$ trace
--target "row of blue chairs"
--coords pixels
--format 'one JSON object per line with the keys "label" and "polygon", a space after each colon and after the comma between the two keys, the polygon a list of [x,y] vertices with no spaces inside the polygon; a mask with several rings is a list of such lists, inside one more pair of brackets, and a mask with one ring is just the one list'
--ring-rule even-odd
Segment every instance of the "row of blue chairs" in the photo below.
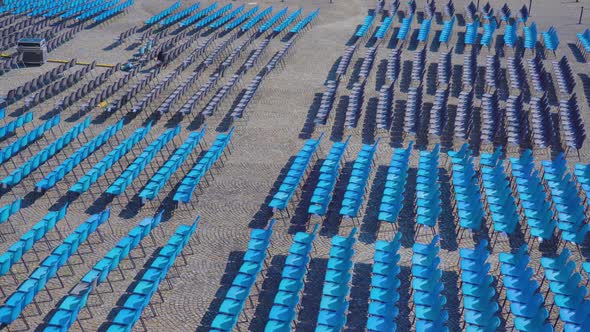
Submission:
{"label": "row of blue chairs", "polygon": [[375,16],[373,15],[367,15],[365,18],[363,23],[359,28],[355,34],[356,37],[364,37],[371,27],[375,18]]}
{"label": "row of blue chairs", "polygon": [[108,209],[103,212],[92,216],[78,227],[58,246],[39,265],[29,276],[26,280],[22,282],[14,292],[6,298],[4,303],[0,308],[0,323],[8,325],[18,318],[21,313],[34,299],[38,293],[45,289],[47,282],[56,276],[58,270],[66,264],[71,256],[76,253],[80,245],[86,241],[89,235],[96,231],[99,226],[109,219],[110,213]]}
{"label": "row of blue chairs", "polygon": [[277,210],[282,211],[288,208],[291,199],[299,187],[304,176],[309,168],[323,137],[323,132],[318,139],[309,139],[297,154],[278,190],[273,197],[269,205],[275,212]]}
{"label": "row of blue chairs", "polygon": [[420,28],[419,29],[417,40],[421,42],[427,42],[429,37],[429,35],[431,28],[432,20],[430,19],[424,19],[421,24]]}
{"label": "row of blue chairs", "polygon": [[0,276],[6,275],[14,264],[21,260],[22,256],[28,251],[32,249],[36,242],[42,238],[55,227],[58,222],[62,220],[67,212],[67,205],[58,210],[49,212],[43,219],[38,222],[28,231],[21,236],[18,241],[11,245],[0,257]]}
{"label": "row of blue chairs", "polygon": [[[492,92],[485,93],[482,97],[482,104],[483,108],[482,110],[485,123],[484,124],[484,129],[482,129],[482,140],[485,136],[485,141],[489,143],[493,141],[493,138],[498,127],[497,123],[498,121],[498,96],[495,90]],[[489,55],[486,57],[485,72],[485,84],[488,89],[496,89],[499,83],[500,63],[499,58],[495,55]],[[509,72],[511,72],[511,68],[516,66],[515,62],[510,63],[510,60],[507,66]],[[510,76],[512,82],[512,73]]]}
{"label": "row of blue chairs", "polygon": [[443,24],[443,27],[441,33],[439,37],[439,42],[443,43],[447,43],[449,42],[452,35],[454,25],[455,21],[455,16],[451,16],[453,17],[449,20],[445,20]]}
{"label": "row of blue chairs", "polygon": [[438,181],[438,172],[439,154],[440,148],[438,143],[432,151],[421,151],[418,163],[417,181],[416,190],[416,207],[417,205],[416,220],[417,224],[429,227],[435,226],[441,213],[440,185]]}
{"label": "row of blue chairs", "polygon": [[[472,125],[474,90],[472,89],[467,89],[460,92],[458,100],[457,111],[454,123],[453,136],[467,141]],[[463,83],[471,87],[472,87],[475,82],[475,77],[477,66],[475,58],[477,55],[472,51],[464,56],[464,62],[462,76]],[[473,51],[476,48],[472,48]]]}
{"label": "row of blue chairs", "polygon": [[581,111],[578,103],[576,94],[575,93],[567,100],[564,99],[560,100],[558,112],[561,124],[562,136],[568,149],[572,148],[578,150],[581,148],[586,138],[586,133],[584,123],[581,115]]}
{"label": "row of blue chairs", "polygon": [[247,31],[249,30],[256,25],[263,19],[272,12],[273,8],[272,5],[264,10],[252,17],[241,27],[241,31]]}
{"label": "row of blue chairs", "polygon": [[528,26],[523,26],[524,34],[524,47],[527,49],[534,49],[536,45],[538,36],[537,27],[535,23],[535,21]]}
{"label": "row of blue chairs", "polygon": [[[513,233],[519,221],[519,216],[517,210],[517,206],[512,193],[511,184],[506,176],[504,168],[500,158],[493,158],[492,154],[482,154],[481,160],[489,160],[493,162],[484,166],[479,170],[481,171],[482,183],[485,190],[486,203],[487,207],[490,212],[494,231],[509,234]],[[498,147],[498,154],[501,153]]]}
{"label": "row of blue chairs", "polygon": [[90,187],[93,184],[110,169],[140,141],[144,138],[151,129],[151,125],[146,126],[138,129],[116,147],[113,149],[97,163],[84,175],[69,189],[70,192],[81,193],[86,192]]}
{"label": "row of blue chairs", "polygon": [[590,29],[586,29],[581,33],[577,33],[576,35],[579,41],[579,45],[581,45],[585,52],[590,52]]}
{"label": "row of blue chairs", "polygon": [[[492,93],[487,93],[482,96],[482,102],[481,117],[482,121],[480,139],[486,144],[493,144],[499,136],[501,125],[499,107],[499,100],[497,90]],[[491,87],[495,87],[497,86],[496,82],[500,71],[499,66],[499,59],[496,57],[488,58],[488,64],[492,66],[486,68],[496,68],[491,70],[486,69],[486,84]]]}
{"label": "row of blue chairs", "polygon": [[538,283],[534,278],[534,272],[532,268],[528,266],[530,259],[528,255],[528,246],[525,244],[520,247],[516,253],[503,252],[499,254],[500,267],[500,271],[503,278],[503,285],[506,289],[506,297],[510,304],[510,311],[514,318],[514,327],[519,331],[553,332],[553,327],[548,321],[549,313],[545,307],[544,299],[540,292],[540,287]]}
{"label": "row of blue chairs", "polygon": [[[50,10],[42,14],[43,17],[48,18],[53,18],[60,14],[64,14],[73,11],[81,11],[86,5],[90,4],[90,5],[98,3],[105,0],[95,1],[76,0],[74,1],[64,1]],[[88,8],[90,7],[85,7]]]}
{"label": "row of blue chairs", "polygon": [[256,6],[252,8],[232,21],[227,25],[226,24],[225,30],[228,31],[232,30],[247,20],[259,10],[259,6],[257,4]]}
{"label": "row of blue chairs", "polygon": [[491,44],[493,39],[494,34],[497,28],[497,21],[493,18],[490,22],[486,23],[483,27],[484,31],[482,35],[482,37],[479,44],[487,47],[490,47]]}
{"label": "row of blue chairs", "polygon": [[393,21],[392,17],[388,16],[383,21],[381,25],[374,36],[378,39],[383,39],[387,33],[392,24]]}
{"label": "row of blue chairs", "polygon": [[271,17],[265,22],[261,25],[258,31],[262,33],[268,30],[285,15],[287,14],[288,10],[288,8],[286,7],[275,14]]}
{"label": "row of blue chairs", "polygon": [[178,126],[173,129],[169,129],[162,134],[144,149],[144,150],[121,174],[107,189],[106,192],[112,195],[119,195],[123,193],[129,185],[133,182],[164,146],[180,133],[182,127]]}
{"label": "row of blue chairs", "polygon": [[196,22],[202,18],[207,16],[208,15],[214,10],[216,9],[218,5],[217,2],[213,3],[207,7],[200,10],[193,15],[182,21],[179,24],[180,27],[186,27],[191,25]]}
{"label": "row of blue chairs", "polygon": [[205,177],[205,176],[217,162],[225,152],[228,147],[235,128],[234,126],[228,133],[223,133],[219,134],[211,146],[205,154],[187,174],[181,182],[173,198],[174,201],[186,203],[190,202],[195,189],[200,183],[201,179]]}
{"label": "row of blue chairs", "polygon": [[52,9],[63,10],[68,6],[67,2],[63,0],[52,1],[46,0],[41,0],[30,3],[24,3],[19,5],[13,12],[13,14],[25,14],[29,17],[37,17]]}
{"label": "row of blue chairs", "polygon": [[35,128],[29,131],[23,136],[19,137],[17,140],[0,150],[0,165],[15,155],[20,151],[28,147],[29,144],[42,136],[49,130],[60,123],[60,116],[58,114]]}
{"label": "row of blue chairs", "polygon": [[299,9],[293,12],[284,20],[276,27],[273,30],[274,32],[279,33],[283,31],[288,27],[290,26],[292,22],[300,16],[302,12],[302,8],[299,8]]}
{"label": "row of blue chairs", "polygon": [[144,22],[147,25],[151,25],[156,23],[163,19],[165,17],[169,15],[179,8],[181,5],[181,1],[177,1],[169,7],[163,10],[157,14],[151,17]]}
{"label": "row of blue chairs", "polygon": [[70,129],[65,134],[58,138],[24,163],[14,170],[5,178],[1,182],[3,187],[8,188],[16,185],[22,181],[22,179],[29,175],[44,163],[68,145],[90,126],[91,117],[87,117],[84,121],[80,122]]}
{"label": "row of blue chairs", "polygon": [[319,171],[319,180],[314,190],[310,201],[310,205],[308,209],[308,213],[320,216],[325,216],[332,198],[334,189],[337,181],[339,177],[344,158],[351,136],[350,136],[343,142],[335,142],[325,158]]}
{"label": "row of blue chairs", "polygon": [[166,18],[159,23],[159,24],[161,28],[170,26],[181,19],[186,17],[192,13],[200,7],[200,2],[198,2],[186,8],[181,11]]}
{"label": "row of blue chairs", "polygon": [[403,200],[407,179],[409,164],[408,165],[413,145],[413,141],[411,141],[406,149],[400,148],[396,148],[392,156],[385,181],[384,188],[379,210],[378,220],[393,223],[397,222],[398,217],[403,205]]}
{"label": "row of blue chairs", "polygon": [[143,219],[138,225],[129,231],[127,235],[120,240],[106,255],[93,266],[91,270],[84,275],[80,281],[69,293],[61,299],[57,307],[48,318],[46,331],[68,331],[69,329],[78,318],[79,311],[86,306],[89,294],[94,290],[103,282],[107,279],[110,273],[118,267],[121,260],[125,259],[134,248],[138,246],[143,239],[156,227],[160,224],[164,210],[157,215],[153,217]]}
{"label": "row of blue chairs", "polygon": [[300,300],[300,294],[304,286],[304,280],[307,273],[313,243],[320,225],[316,224],[311,233],[297,232],[293,238],[293,243],[290,248],[281,275],[281,280],[270,311],[265,329],[266,332],[287,332],[292,331],[292,324],[296,315],[296,309]]}
{"label": "row of blue chairs", "polygon": [[17,128],[19,128],[33,120],[33,112],[29,112],[8,123],[0,128],[0,139],[2,139],[11,134],[15,132]]}
{"label": "row of blue chairs", "polygon": [[586,221],[585,206],[583,205],[576,186],[567,170],[567,161],[561,152],[555,160],[547,161],[542,161],[543,171],[542,176],[550,190],[553,206],[557,213],[558,227],[561,231],[561,235],[564,240],[570,242],[577,244],[582,244],[590,230],[590,226]]}
{"label": "row of blue chairs", "polygon": [[42,0],[38,1],[24,1],[17,3],[13,3],[7,4],[2,7],[2,12],[9,12],[14,15],[19,15],[24,14],[33,10],[36,8],[46,6],[51,3],[49,0]]}
{"label": "row of blue chairs", "polygon": [[590,329],[589,307],[590,303],[585,297],[587,293],[587,289],[581,282],[583,278],[581,274],[577,272],[576,262],[571,259],[571,252],[565,247],[557,257],[541,257],[540,262],[544,270],[544,276],[549,282],[549,288],[553,293],[553,302],[559,309],[559,318],[564,324],[564,331],[584,331]]}
{"label": "row of blue chairs", "polygon": [[557,34],[557,30],[553,27],[551,27],[546,31],[542,32],[542,35],[544,43],[545,48],[546,48],[552,51],[555,51],[559,45],[559,38]]}
{"label": "row of blue chairs", "polygon": [[[429,121],[428,134],[437,137],[441,137],[445,126],[447,122],[446,116],[448,107],[449,89],[447,88],[438,88],[435,93],[435,98]],[[443,84],[447,86],[450,82],[450,71],[451,65],[450,56],[441,55],[438,69],[445,65],[437,74],[437,80],[439,84]]]}
{"label": "row of blue chairs", "polygon": [[556,82],[558,85],[560,94],[567,96],[571,95],[574,91],[575,84],[574,74],[572,69],[567,59],[564,55],[559,61],[554,60],[552,63],[554,70]]}
{"label": "row of blue chairs", "polygon": [[532,97],[530,103],[530,115],[532,119],[532,139],[534,144],[543,149],[550,147],[554,139],[554,123],[552,120],[549,106],[549,102],[546,93],[540,97]]}
{"label": "row of blue chairs", "polygon": [[466,144],[458,151],[449,151],[448,154],[452,163],[452,184],[454,195],[455,205],[460,227],[469,229],[475,231],[480,231],[484,215],[482,201],[477,178],[473,164],[473,158],[467,144]]}
{"label": "row of blue chairs", "polygon": [[554,214],[545,192],[545,188],[540,180],[538,171],[534,169],[534,162],[531,150],[527,150],[518,158],[511,158],[510,163],[512,176],[515,180],[520,203],[522,207],[528,224],[530,228],[530,234],[542,240],[548,240],[552,238],[556,225],[554,218]]}
{"label": "row of blue chairs", "polygon": [[490,273],[491,265],[487,260],[489,256],[487,240],[482,240],[474,249],[464,248],[459,248],[461,275],[461,296],[463,300],[464,314],[464,319],[467,325],[466,331],[496,331],[502,323],[498,316],[500,312],[500,308],[496,300],[497,295],[496,290],[493,284],[494,278]]}
{"label": "row of blue chairs", "polygon": [[112,0],[114,1],[110,1],[98,4],[97,5],[92,7],[85,10],[83,10],[82,14],[79,15],[74,18],[79,21],[84,21],[90,18],[95,16],[100,13],[106,10],[120,1],[116,0]]}
{"label": "row of blue chairs", "polygon": [[10,12],[20,6],[30,5],[34,2],[25,0],[21,2],[13,1],[4,1],[1,7],[0,6],[0,11],[1,13],[5,13]]}
{"label": "row of blue chairs", "polygon": [[468,45],[474,45],[476,42],[477,37],[480,24],[479,18],[476,18],[473,22],[469,23],[467,23],[466,28],[464,39],[464,43]]}
{"label": "row of blue chairs", "polygon": [[37,190],[46,190],[53,187],[58,182],[61,180],[70,172],[91,154],[103,145],[123,127],[123,121],[120,121],[116,124],[108,127],[90,141],[78,149],[63,162],[49,173],[43,179],[36,183]]}
{"label": "row of blue chairs", "polygon": [[337,235],[332,238],[331,247],[323,284],[322,294],[319,312],[317,319],[316,332],[331,331],[341,331],[345,326],[347,319],[347,313],[349,305],[350,283],[352,279],[351,271],[353,267],[354,245],[356,241],[356,236],[357,228],[353,228],[347,237]]}
{"label": "row of blue chairs", "polygon": [[399,313],[397,306],[400,297],[399,288],[401,283],[399,277],[400,270],[399,263],[401,257],[399,251],[401,244],[401,233],[398,231],[392,241],[379,240],[375,242],[375,251],[371,276],[371,288],[369,298],[367,329],[368,331],[381,332],[395,331],[397,328],[396,319]]}
{"label": "row of blue chairs", "polygon": [[162,247],[151,263],[143,273],[141,279],[137,282],[132,290],[128,292],[128,296],[122,306],[118,308],[114,317],[109,320],[109,326],[106,331],[116,332],[123,331],[131,331],[136,322],[139,320],[143,311],[149,303],[152,297],[165,277],[167,273],[190,240],[196,229],[199,219],[199,218],[189,225],[180,225],[164,247]]}
{"label": "row of blue chairs", "polygon": [[363,145],[356,158],[352,168],[352,172],[347,185],[339,214],[342,216],[352,218],[356,218],[363,203],[367,190],[367,186],[374,164],[374,158],[380,139],[379,139],[372,145]]}
{"label": "row of blue chairs", "polygon": [[316,10],[312,12],[307,16],[296,24],[290,31],[292,33],[297,33],[303,29],[319,15],[319,9]]}
{"label": "row of blue chairs", "polygon": [[269,254],[268,252],[271,242],[275,220],[271,220],[267,229],[253,229],[250,234],[250,240],[248,244],[247,250],[243,257],[243,261],[238,273],[233,280],[231,286],[225,295],[217,314],[212,322],[210,331],[233,331],[237,324],[246,302],[250,295],[251,289],[256,283],[259,274],[262,270]]}
{"label": "row of blue chairs", "polygon": [[442,271],[439,266],[441,259],[437,256],[440,250],[439,243],[439,237],[437,234],[429,244],[415,243],[412,248],[412,277],[411,284],[413,292],[414,309],[416,322],[416,331],[433,331],[448,332],[449,330],[446,325],[448,320],[448,312],[445,310],[446,298],[442,293],[444,286],[441,279],[442,275]]}
{"label": "row of blue chairs", "polygon": [[209,28],[216,29],[221,27],[239,14],[245,9],[245,5],[243,5],[236,8],[232,11],[226,15],[225,15],[218,20],[217,20],[209,25]]}
{"label": "row of blue chairs", "polygon": [[[43,15],[45,17],[49,17],[53,15],[45,16],[46,13],[54,13],[63,11],[71,5],[62,0],[58,0],[60,1],[55,1],[46,3],[45,1],[39,1],[37,7],[27,13],[27,16],[31,17],[35,17]],[[81,3],[78,1],[73,1],[72,3],[76,2]]]}
{"label": "row of blue chairs", "polygon": [[21,210],[22,199],[20,198],[12,202],[0,207],[0,224],[7,222],[10,218],[12,216]]}
{"label": "row of blue chairs", "polygon": [[196,29],[197,28],[201,28],[207,26],[228,11],[234,6],[230,3],[220,8],[206,17],[195,24]]}
{"label": "row of blue chairs", "polygon": [[[579,163],[575,165],[574,171],[574,175],[576,180],[579,184],[581,189],[584,193],[586,197],[590,197],[590,164],[579,164]],[[588,204],[588,202],[585,203]]]}
{"label": "row of blue chairs", "polygon": [[[60,14],[60,18],[64,19],[68,19],[73,17],[77,17],[81,15],[85,12],[99,6],[103,6],[104,0],[97,0],[88,2],[82,1],[84,2],[64,12],[64,13]],[[107,1],[108,5],[109,4],[106,8],[110,7],[118,2],[118,0]],[[92,15],[88,16],[89,17]]]}
{"label": "row of blue chairs", "polygon": [[170,178],[183,163],[196,147],[199,144],[205,133],[206,128],[204,128],[200,131],[196,132],[192,132],[182,145],[177,149],[157,172],[152,177],[142,191],[140,192],[139,197],[143,200],[153,200],[164,186]]}
{"label": "row of blue chairs", "polygon": [[506,23],[505,27],[504,36],[504,43],[510,47],[514,47],[517,41],[517,34],[516,36],[517,25],[516,23],[510,24]]}
{"label": "row of blue chairs", "polygon": [[411,28],[412,23],[413,19],[413,14],[403,18],[402,23],[398,32],[396,36],[397,39],[402,41],[406,40],[407,37]]}

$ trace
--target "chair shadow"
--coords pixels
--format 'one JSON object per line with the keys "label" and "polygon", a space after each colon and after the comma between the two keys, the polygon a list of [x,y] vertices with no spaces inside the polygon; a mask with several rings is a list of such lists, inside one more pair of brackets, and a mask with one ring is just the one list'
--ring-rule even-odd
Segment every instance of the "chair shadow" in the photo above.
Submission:
{"label": "chair shadow", "polygon": [[457,271],[444,271],[443,269],[441,280],[444,286],[444,294],[446,295],[447,301],[445,308],[447,309],[449,318],[447,325],[450,331],[460,331],[461,329],[460,323],[461,319],[461,304],[458,295],[459,294],[458,283],[459,279]]}
{"label": "chair shadow", "polygon": [[581,63],[585,63],[587,61],[577,45],[573,43],[569,43],[567,44],[577,62]]}
{"label": "chair shadow", "polygon": [[316,325],[317,318],[319,311],[324,279],[328,260],[325,258],[312,258],[310,262],[303,291],[303,296],[301,297],[300,308],[297,318],[299,322],[295,330],[299,332],[305,332],[313,330]]}
{"label": "chair shadow", "polygon": [[261,286],[260,291],[257,297],[257,302],[255,311],[248,327],[248,331],[263,331],[268,321],[269,315],[274,302],[274,298],[279,289],[279,285],[282,279],[282,271],[287,257],[283,255],[274,255],[272,258],[263,282]]}
{"label": "chair shadow", "polygon": [[310,217],[308,211],[313,193],[319,181],[319,172],[323,162],[323,159],[317,159],[313,165],[302,187],[299,197],[299,201],[294,211],[291,220],[290,218],[288,233],[291,234],[295,234],[298,232],[305,232],[309,223]]}
{"label": "chair shadow", "polygon": [[417,168],[408,168],[405,191],[404,190],[403,206],[399,214],[398,221],[398,230],[402,235],[400,242],[402,247],[409,248],[413,247],[416,231],[415,227],[416,223],[415,219],[416,215],[415,213],[416,209],[415,201],[416,199],[417,172]]}
{"label": "chair shadow", "polygon": [[363,56],[361,58],[360,56],[354,64],[353,69],[349,78],[349,81],[347,86],[346,87],[348,90],[352,89],[354,83],[359,82],[360,75],[360,71],[365,58],[364,59],[365,55],[361,55]]}
{"label": "chair shadow", "polygon": [[403,143],[404,139],[403,127],[405,118],[405,110],[407,102],[405,100],[397,99],[394,105],[391,124],[390,131],[390,145],[393,147],[401,147]]}
{"label": "chair shadow", "polygon": [[406,59],[403,63],[401,73],[401,79],[399,84],[399,88],[401,92],[407,93],[412,82],[411,76],[412,66],[412,61]]}
{"label": "chair shadow", "polygon": [[315,93],[313,101],[310,106],[307,113],[306,119],[298,137],[301,139],[310,139],[315,129],[315,125],[314,121],[317,114],[320,106],[323,93]]}
{"label": "chair shadow", "polygon": [[386,76],[387,74],[387,68],[388,60],[386,59],[382,59],[379,63],[377,67],[375,82],[376,82],[375,86],[375,90],[378,91],[386,84],[387,80]]}
{"label": "chair shadow", "polygon": [[416,142],[415,148],[421,150],[427,149],[429,136],[428,134],[429,130],[430,120],[430,115],[433,105],[433,104],[429,102],[425,102],[422,106],[420,113],[420,117],[418,123],[418,128],[415,139],[416,137],[415,143]]}
{"label": "chair shadow", "polygon": [[[441,204],[442,210],[438,225],[439,231],[441,236],[441,240],[440,244],[441,248],[451,251],[456,251],[458,248],[455,219],[451,210],[452,205],[449,194],[441,195]],[[439,168],[440,193],[451,193],[450,177],[445,168]]]}
{"label": "chair shadow", "polygon": [[346,162],[342,168],[341,173],[334,187],[332,199],[329,204],[327,209],[327,213],[322,224],[320,235],[330,237],[338,234],[342,218],[339,213],[342,206],[342,203],[346,189],[348,183],[352,172],[353,160],[351,160]]}
{"label": "chair shadow", "polygon": [[333,112],[335,112],[330,139],[332,141],[342,141],[344,134],[344,129],[346,112],[348,107],[350,96],[341,96]]}
{"label": "chair shadow", "polygon": [[457,105],[447,105],[446,120],[443,130],[443,134],[441,137],[441,152],[445,152],[450,150],[453,148],[454,140],[454,126],[457,110]]}
{"label": "chair shadow", "polygon": [[208,332],[213,321],[222,303],[227,292],[231,286],[232,281],[238,273],[242,263],[243,257],[245,253],[241,251],[231,251],[228,257],[224,273],[219,283],[220,286],[216,292],[215,297],[209,305],[198,326],[195,332]]}
{"label": "chair shadow", "polygon": [[346,325],[343,331],[362,331],[365,329],[367,322],[368,308],[370,292],[371,276],[372,264],[362,263],[357,263],[354,265],[351,285],[349,307]]}
{"label": "chair shadow", "polygon": [[430,63],[427,68],[426,73],[426,88],[425,90],[426,94],[435,96],[436,92],[437,86],[437,81],[436,83],[437,77],[438,63]]}
{"label": "chair shadow", "polygon": [[[161,248],[158,248],[150,255],[142,267],[137,273],[130,285],[125,289],[119,297],[116,302],[116,306],[112,308],[107,315],[107,320],[98,327],[98,331],[106,331],[109,327],[113,325],[111,322],[116,316],[129,297],[131,296],[134,289],[141,280],[143,276],[157,257],[161,250]],[[158,298],[154,296],[148,305],[150,307],[155,304],[159,304],[156,299]],[[152,311],[153,316],[148,318],[156,317],[155,311],[152,306]],[[156,292],[160,292],[163,285],[162,283]],[[148,313],[148,310],[144,310],[144,313]],[[149,317],[143,318],[144,314],[140,319],[144,319]]]}
{"label": "chair shadow", "polygon": [[261,204],[258,213],[257,211],[248,225],[249,228],[265,228],[269,220],[273,217],[273,213],[272,209],[268,206],[279,189],[286,177],[288,172],[294,161],[296,157],[292,156],[281,170],[277,178],[273,184],[270,190],[263,203]]}
{"label": "chair shadow", "polygon": [[359,241],[367,244],[374,243],[377,239],[380,227],[378,220],[379,209],[384,188],[385,181],[387,176],[388,166],[382,165],[376,166],[375,174],[367,202],[367,204],[360,229],[360,233],[358,237]]}
{"label": "chair shadow", "polygon": [[[397,305],[398,305],[399,312],[397,318],[398,330],[403,331],[411,331],[412,326],[412,322],[411,318],[412,314],[414,308],[410,307],[410,301],[398,301]],[[400,280],[400,288],[399,286],[400,299],[410,299],[411,285],[411,267],[409,266],[400,265],[400,271],[398,276]],[[402,239],[403,242],[403,236]]]}
{"label": "chair shadow", "polygon": [[363,126],[362,131],[362,140],[363,144],[374,144],[375,140],[375,127],[377,111],[378,101],[379,101],[377,97],[371,97],[368,101],[366,107]]}

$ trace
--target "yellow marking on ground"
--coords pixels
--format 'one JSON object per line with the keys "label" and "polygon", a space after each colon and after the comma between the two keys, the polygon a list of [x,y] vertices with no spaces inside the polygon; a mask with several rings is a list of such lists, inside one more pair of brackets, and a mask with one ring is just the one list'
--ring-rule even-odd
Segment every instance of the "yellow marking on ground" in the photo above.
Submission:
{"label": "yellow marking on ground", "polygon": [[[67,63],[70,61],[68,60],[50,59],[46,60],[49,62],[56,63]],[[117,65],[111,64],[107,64],[97,63],[96,66],[99,67],[105,67],[109,68],[114,67]],[[76,61],[76,65],[84,65],[86,66],[92,64],[89,62],[82,62],[78,61],[77,63]]]}
{"label": "yellow marking on ground", "polygon": [[[47,62],[56,63],[68,63],[71,61],[70,60],[50,59],[48,59]],[[107,64],[97,63],[96,66],[98,67],[102,67],[111,68],[117,66],[113,64]],[[1,53],[0,52],[0,57],[7,58],[11,58],[13,54]],[[85,66],[92,64],[89,62],[82,62],[78,61],[75,65],[87,65]]]}

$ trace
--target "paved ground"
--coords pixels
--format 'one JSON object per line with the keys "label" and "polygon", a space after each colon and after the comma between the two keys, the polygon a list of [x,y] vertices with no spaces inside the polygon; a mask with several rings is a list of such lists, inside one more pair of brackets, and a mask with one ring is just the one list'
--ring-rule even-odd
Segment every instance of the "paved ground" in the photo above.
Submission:
{"label": "paved ground", "polygon": [[[314,102],[333,66],[373,2],[353,0],[296,1],[259,1],[260,5],[303,7],[305,14],[319,7],[322,11],[311,28],[298,39],[284,66],[272,72],[262,85],[245,119],[237,122],[232,151],[193,202],[187,206],[171,207],[169,194],[201,153],[199,148],[163,189],[158,200],[141,207],[136,195],[171,152],[164,151],[124,195],[111,201],[100,195],[142,149],[168,127],[181,123],[184,132],[173,143],[177,148],[190,131],[202,128],[203,124],[192,116],[181,119],[170,113],[162,117],[150,116],[155,125],[148,137],[86,193],[71,202],[66,221],[56,226],[62,234],[68,234],[90,214],[109,206],[113,209],[110,224],[101,227],[102,240],[96,233],[80,250],[80,255],[72,258],[73,274],[65,268],[60,272],[62,284],[55,279],[48,284],[49,293],[38,294],[38,313],[33,304],[25,310],[26,321],[32,328],[41,324],[56,304],[105,253],[141,219],[165,208],[169,211],[164,224],[153,232],[155,243],[148,238],[144,241],[145,252],[133,251],[133,261],[122,261],[122,275],[114,272],[108,284],[101,285],[72,329],[91,331],[100,329],[138,273],[179,224],[191,222],[199,214],[202,219],[185,264],[181,258],[160,288],[162,297],[154,296],[151,307],[144,311],[142,322],[148,331],[206,331],[230,282],[239,267],[251,228],[265,227],[272,214],[267,205],[278,186],[292,159],[307,138],[319,136],[321,132],[334,141],[353,135],[348,168],[362,143],[371,144],[381,139],[366,206],[356,224],[360,229],[356,255],[347,330],[358,331],[365,326],[373,245],[375,239],[391,239],[394,233],[389,225],[379,226],[376,218],[385,172],[394,146],[406,146],[411,138],[400,139],[374,130],[374,112],[365,106],[357,130],[345,130],[333,115],[345,105],[335,105],[330,125],[314,128],[308,124],[315,111]],[[32,193],[34,184],[81,145],[83,141],[75,142],[14,188],[1,196],[0,203],[5,205],[19,195],[27,201],[22,214],[10,220],[10,225],[0,227],[3,237],[0,246],[2,252],[52,207],[59,206],[66,190],[111,148],[105,146],[74,170],[56,187],[41,195]],[[112,48],[114,37],[156,13],[174,1],[140,1],[126,13],[104,24],[82,32],[52,53],[51,58],[114,63],[128,59],[136,50],[130,47],[131,42]],[[311,228],[305,227],[307,204],[314,182],[313,174],[302,188],[301,199],[294,201],[294,218],[278,220],[271,250],[270,266],[259,281],[260,291],[246,311],[250,320],[240,324],[243,330],[262,331],[278,284],[278,278],[294,232]],[[446,169],[440,168],[444,207],[438,230],[442,237],[443,277],[448,298],[449,326],[453,332],[462,327],[461,304],[457,299],[459,272],[457,268],[458,248],[471,246],[473,241],[470,237],[457,238],[450,203],[449,177]],[[298,318],[298,330],[308,331],[313,328],[319,307],[319,297],[331,237],[335,234],[347,234],[353,226],[352,220],[339,221],[331,215],[324,223],[312,260]],[[583,27],[572,23],[577,17],[579,3],[544,0],[533,2],[533,19],[543,31],[551,24],[559,28],[562,45],[557,55],[566,54],[577,72],[587,72],[587,63],[578,62],[567,44]],[[399,327],[410,329],[413,316],[409,302],[411,247],[415,233],[413,217],[414,198],[412,188],[415,182],[418,151],[414,151],[399,231],[403,233],[401,297]],[[42,67],[13,71],[0,78],[0,94],[56,66],[48,64]],[[240,89],[236,89],[215,116],[208,119],[205,141],[210,144],[218,133],[230,128],[224,120]],[[390,43],[380,46],[367,87],[366,102],[377,95],[381,74],[380,61],[388,58]],[[95,118],[89,132],[94,135],[120,118],[123,112],[109,116],[98,108],[89,113]],[[115,140],[120,141],[142,124],[154,110],[153,106],[127,123]],[[523,234],[498,240],[491,259],[495,261],[498,253],[521,245]],[[78,103],[61,114],[64,121],[56,131],[56,136],[74,125],[79,108]],[[17,164],[23,162],[52,139],[43,139],[12,159]],[[587,114],[588,99],[584,92],[589,84],[577,76],[577,91],[583,113]],[[38,256],[29,252],[24,259],[33,267],[51,251],[40,243],[36,248]],[[29,130],[42,122],[37,118],[48,112],[56,100],[51,100],[34,109],[36,120],[24,128]],[[556,250],[549,245],[532,244],[531,253],[534,268],[542,253]],[[277,39],[272,41],[259,64],[265,64],[283,43]],[[4,294],[10,294],[18,286],[8,275],[0,279]],[[331,145],[330,140],[324,139],[319,158],[312,166],[317,170]],[[28,277],[23,265],[14,267],[19,284]],[[364,54],[364,42],[359,42],[360,48],[350,66],[357,66]],[[413,43],[404,46],[403,61],[412,60]],[[56,231],[47,235],[53,247],[62,242]],[[503,328],[512,324],[506,305],[502,314]],[[335,197],[342,197],[346,182],[346,176],[339,182]],[[10,330],[28,330],[20,319],[10,326]],[[439,61],[437,51],[428,53],[428,66]],[[452,62],[461,66],[464,56],[456,51]],[[256,71],[245,76],[239,85],[244,89]],[[407,98],[398,83],[395,98],[401,100]],[[342,84],[337,103],[350,92]],[[438,141],[429,139],[421,147],[430,149]],[[546,151],[535,151],[539,159],[550,158]],[[430,234],[419,233],[419,242],[429,241]],[[243,55],[229,71],[234,71],[246,59]],[[209,68],[195,86],[202,84],[211,72]],[[588,161],[588,150],[586,146],[581,152],[582,160]],[[0,175],[15,167],[9,160]],[[2,148],[17,138],[11,137],[0,143]],[[462,142],[452,141],[446,148],[459,147]],[[463,3],[456,1],[457,12],[463,13]],[[7,113],[19,114],[19,103]],[[511,0],[513,12],[522,4]],[[480,65],[488,52],[484,49],[480,55]],[[426,92],[424,101],[432,101],[432,95]],[[177,62],[170,65],[160,76],[176,66]],[[105,69],[96,69],[91,75],[97,75]],[[354,72],[344,83],[355,79]],[[554,308],[551,320],[558,318]],[[338,202],[330,207],[337,212]],[[455,31],[464,31],[464,27],[456,27]],[[249,48],[255,48],[259,38]],[[26,130],[19,129],[17,137]]]}

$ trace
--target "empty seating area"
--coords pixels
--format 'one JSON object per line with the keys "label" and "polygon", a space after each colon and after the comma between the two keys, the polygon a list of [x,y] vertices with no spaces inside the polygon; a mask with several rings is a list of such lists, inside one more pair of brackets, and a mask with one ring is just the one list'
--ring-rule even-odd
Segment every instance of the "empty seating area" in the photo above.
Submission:
{"label": "empty seating area", "polygon": [[[590,325],[586,287],[590,280],[590,163],[586,138],[590,77],[587,73],[590,30],[560,21],[560,13],[582,4],[533,4],[533,17],[528,4],[459,2],[448,0],[373,1],[368,10],[339,1],[291,2],[116,0],[68,1],[4,0],[0,10],[0,242],[0,328],[9,331],[167,331],[587,331]],[[32,67],[16,47],[20,38],[46,38],[49,62]]]}

